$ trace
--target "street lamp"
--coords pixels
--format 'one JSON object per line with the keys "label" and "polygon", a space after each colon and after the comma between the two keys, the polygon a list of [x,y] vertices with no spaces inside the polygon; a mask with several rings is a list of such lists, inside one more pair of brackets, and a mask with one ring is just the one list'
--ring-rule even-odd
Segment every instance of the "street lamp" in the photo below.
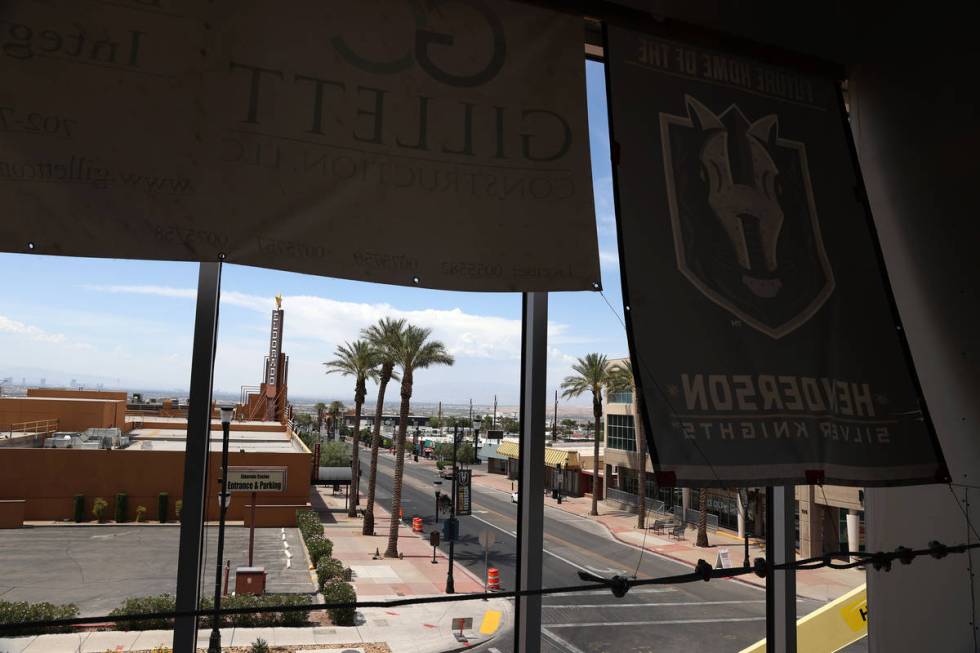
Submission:
{"label": "street lamp", "polygon": [[220,406],[220,416],[223,433],[222,448],[222,471],[220,480],[221,490],[219,504],[219,527],[214,596],[213,625],[209,643],[209,653],[221,653],[221,638],[219,626],[219,617],[221,598],[221,580],[223,561],[223,549],[226,511],[229,503],[227,488],[229,441],[230,424],[233,417],[233,406]]}
{"label": "street lamp", "polygon": [[473,429],[474,451],[474,460],[475,464],[480,464],[481,462],[479,455],[479,423],[471,420],[471,428]]}
{"label": "street lamp", "polygon": [[454,577],[453,579],[455,528],[456,516],[457,472],[458,425],[454,425],[453,436],[452,459],[452,482],[451,511],[449,519],[449,558],[445,593],[449,594],[454,593]]}
{"label": "street lamp", "polygon": [[561,493],[562,473],[562,467],[561,463],[556,463],[556,471],[557,483],[556,496],[557,504],[561,505],[562,501]]}
{"label": "street lamp", "polygon": [[416,426],[413,436],[413,454],[414,462],[418,462],[419,458],[418,456],[419,446],[419,437],[420,431],[418,426]]}

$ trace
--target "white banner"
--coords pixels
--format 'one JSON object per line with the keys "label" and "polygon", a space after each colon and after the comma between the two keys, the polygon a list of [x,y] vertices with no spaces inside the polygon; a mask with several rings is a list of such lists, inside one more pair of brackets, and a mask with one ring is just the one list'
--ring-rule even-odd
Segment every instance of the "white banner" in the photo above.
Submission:
{"label": "white banner", "polygon": [[599,273],[588,150],[581,17],[516,2],[469,0],[322,2],[123,0],[114,3],[14,0],[0,8],[0,200],[5,208],[0,234],[1,251],[123,258],[226,261],[352,279],[450,289],[515,291],[591,289]]}

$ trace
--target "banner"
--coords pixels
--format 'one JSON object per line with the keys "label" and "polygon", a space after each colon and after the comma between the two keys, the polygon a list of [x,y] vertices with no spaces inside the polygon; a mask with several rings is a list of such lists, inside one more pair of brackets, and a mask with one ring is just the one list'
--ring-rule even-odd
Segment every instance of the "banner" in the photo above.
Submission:
{"label": "banner", "polygon": [[607,68],[612,135],[620,153],[615,175],[621,251],[631,348],[643,401],[650,453],[661,484],[749,486],[782,483],[823,483],[873,485],[944,481],[948,473],[913,377],[883,277],[876,241],[861,196],[834,81],[809,77],[745,58],[611,27],[608,31]]}
{"label": "banner", "polygon": [[456,290],[532,291],[592,289],[599,275],[588,146],[581,17],[508,0],[382,0],[346,2],[248,0],[125,0],[97,2],[11,0],[0,11],[0,199],[6,211],[0,229],[0,251],[123,258],[225,261],[335,277]]}

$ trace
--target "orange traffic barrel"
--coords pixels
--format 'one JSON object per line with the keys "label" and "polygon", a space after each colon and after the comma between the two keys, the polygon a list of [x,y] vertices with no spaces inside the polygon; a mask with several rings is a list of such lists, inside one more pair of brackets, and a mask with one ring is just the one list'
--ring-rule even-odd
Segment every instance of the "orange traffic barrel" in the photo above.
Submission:
{"label": "orange traffic barrel", "polygon": [[487,572],[487,589],[490,591],[499,591],[500,589],[499,573],[498,569],[494,568],[489,568]]}
{"label": "orange traffic barrel", "polygon": [[414,532],[421,533],[423,530],[423,522],[422,518],[418,517],[413,517],[412,522],[412,531]]}

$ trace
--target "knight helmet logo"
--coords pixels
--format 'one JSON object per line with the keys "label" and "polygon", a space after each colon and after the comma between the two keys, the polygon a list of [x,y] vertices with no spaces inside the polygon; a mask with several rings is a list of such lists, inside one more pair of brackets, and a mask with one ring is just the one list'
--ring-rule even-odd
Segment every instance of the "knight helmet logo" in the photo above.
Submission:
{"label": "knight helmet logo", "polygon": [[823,244],[808,170],[805,143],[779,137],[778,115],[768,114],[750,122],[735,103],[717,115],[693,97],[685,96],[687,116],[659,114],[667,189],[678,268],[703,295],[752,327],[776,340],[790,333],[814,315],[833,292],[835,281]]}

